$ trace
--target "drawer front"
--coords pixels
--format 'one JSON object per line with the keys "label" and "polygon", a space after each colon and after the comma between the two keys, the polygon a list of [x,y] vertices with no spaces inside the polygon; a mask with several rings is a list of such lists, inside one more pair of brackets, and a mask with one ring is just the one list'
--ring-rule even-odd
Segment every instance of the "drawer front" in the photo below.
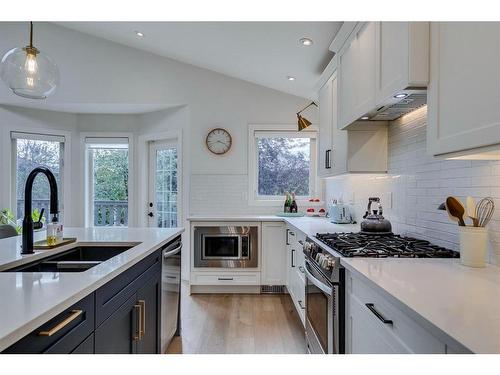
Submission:
{"label": "drawer front", "polygon": [[260,285],[260,273],[222,273],[218,274],[212,273],[210,274],[193,274],[192,283],[194,285]]}
{"label": "drawer front", "polygon": [[[444,354],[446,349],[444,344],[424,328],[390,302],[379,292],[358,278],[354,277],[349,272],[348,289],[351,295],[348,298],[358,302],[361,307],[365,311],[366,317],[376,324],[386,333],[394,336],[405,347],[412,353],[439,353]],[[384,323],[382,319],[390,320],[393,324]],[[350,302],[351,306],[355,302]],[[369,308],[366,304],[370,304]]]}
{"label": "drawer front", "polygon": [[92,332],[94,328],[94,293],[92,293],[66,310],[38,328],[10,347],[6,349],[3,353],[21,353],[25,354],[32,353],[42,353],[65,354],[70,353],[88,337]]}
{"label": "drawer front", "polygon": [[161,268],[160,258],[161,254],[161,249],[157,251],[116,277],[96,291],[96,327],[103,323],[106,319],[134,294],[141,285],[148,279],[144,275],[148,270],[156,269],[152,272],[160,272]]}
{"label": "drawer front", "polygon": [[351,298],[349,308],[350,313],[347,319],[347,334],[349,338],[347,341],[347,352],[353,354],[396,354],[411,353],[404,345],[376,319],[370,316],[371,312],[355,298]]}

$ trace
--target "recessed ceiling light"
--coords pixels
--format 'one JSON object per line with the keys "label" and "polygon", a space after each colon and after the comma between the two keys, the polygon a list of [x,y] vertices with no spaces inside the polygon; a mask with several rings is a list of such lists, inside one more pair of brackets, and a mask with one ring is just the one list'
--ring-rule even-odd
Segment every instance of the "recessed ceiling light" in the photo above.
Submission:
{"label": "recessed ceiling light", "polygon": [[137,36],[142,38],[143,37],[145,36],[142,32],[138,31],[134,31]]}
{"label": "recessed ceiling light", "polygon": [[304,46],[309,46],[313,45],[313,40],[309,38],[303,37],[305,38],[302,38],[298,41]]}
{"label": "recessed ceiling light", "polygon": [[290,81],[294,81],[295,79],[295,77],[291,76],[287,76],[287,79]]}
{"label": "recessed ceiling light", "polygon": [[360,120],[369,120],[369,116],[364,116],[360,118],[362,119]]}
{"label": "recessed ceiling light", "polygon": [[404,93],[401,93],[396,95],[395,94],[394,98],[404,98],[408,96],[408,95]]}

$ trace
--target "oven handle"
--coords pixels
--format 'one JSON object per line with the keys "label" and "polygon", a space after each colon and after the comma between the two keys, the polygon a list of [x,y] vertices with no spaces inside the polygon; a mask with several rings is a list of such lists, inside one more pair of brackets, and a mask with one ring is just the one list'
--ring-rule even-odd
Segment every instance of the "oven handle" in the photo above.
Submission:
{"label": "oven handle", "polygon": [[312,274],[309,270],[310,266],[306,260],[305,267],[305,272],[308,280],[309,280],[317,287],[325,293],[329,295],[333,295],[333,287],[329,286],[318,279],[312,275]]}

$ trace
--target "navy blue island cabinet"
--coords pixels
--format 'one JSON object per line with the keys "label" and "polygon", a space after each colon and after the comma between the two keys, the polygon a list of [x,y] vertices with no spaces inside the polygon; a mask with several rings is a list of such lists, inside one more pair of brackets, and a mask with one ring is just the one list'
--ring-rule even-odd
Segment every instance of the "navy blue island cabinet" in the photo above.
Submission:
{"label": "navy blue island cabinet", "polygon": [[67,354],[71,353],[80,354],[102,353],[113,354],[132,353],[151,354],[160,353],[161,281],[161,258],[162,250],[159,249],[113,279],[66,310],[42,325],[26,336],[3,351],[3,353],[50,353]]}

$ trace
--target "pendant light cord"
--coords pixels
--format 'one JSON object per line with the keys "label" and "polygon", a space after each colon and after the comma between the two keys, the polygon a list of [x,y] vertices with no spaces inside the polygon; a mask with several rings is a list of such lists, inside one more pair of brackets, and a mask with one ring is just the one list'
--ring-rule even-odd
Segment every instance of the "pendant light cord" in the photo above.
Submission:
{"label": "pendant light cord", "polygon": [[33,48],[33,23],[34,22],[30,21],[30,48]]}

